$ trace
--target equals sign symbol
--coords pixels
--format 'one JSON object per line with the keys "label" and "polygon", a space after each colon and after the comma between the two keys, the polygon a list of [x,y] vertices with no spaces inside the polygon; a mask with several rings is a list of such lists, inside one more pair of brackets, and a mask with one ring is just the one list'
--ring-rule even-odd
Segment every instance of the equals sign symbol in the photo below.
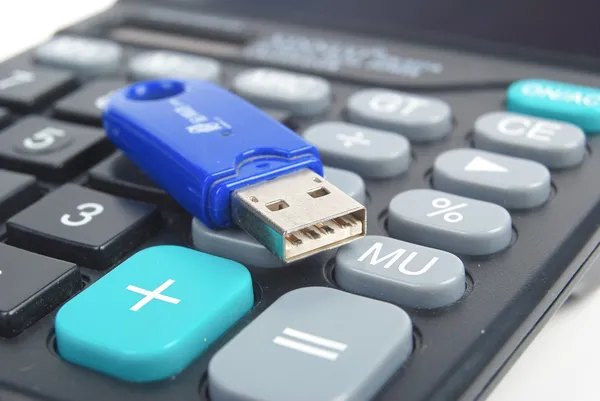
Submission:
{"label": "equals sign symbol", "polygon": [[287,327],[282,332],[283,336],[277,336],[273,339],[273,343],[309,355],[318,357],[332,361],[335,361],[343,351],[347,348],[347,344],[314,335]]}

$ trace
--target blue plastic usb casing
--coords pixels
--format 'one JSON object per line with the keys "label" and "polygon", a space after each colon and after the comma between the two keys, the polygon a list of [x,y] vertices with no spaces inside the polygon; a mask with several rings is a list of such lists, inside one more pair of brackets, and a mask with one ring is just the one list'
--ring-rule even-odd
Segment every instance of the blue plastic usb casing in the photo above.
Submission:
{"label": "blue plastic usb casing", "polygon": [[169,80],[140,81],[115,92],[105,108],[103,121],[108,137],[136,164],[185,208],[210,228],[233,226],[230,210],[230,196],[232,192],[245,186],[276,178],[294,171],[307,168],[322,176],[323,170],[317,149],[288,128],[238,96],[210,82],[191,80]]}

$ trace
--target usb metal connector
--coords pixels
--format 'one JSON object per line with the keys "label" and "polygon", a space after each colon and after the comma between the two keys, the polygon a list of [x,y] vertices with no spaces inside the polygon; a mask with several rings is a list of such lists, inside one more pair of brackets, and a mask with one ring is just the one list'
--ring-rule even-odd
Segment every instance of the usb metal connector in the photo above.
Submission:
{"label": "usb metal connector", "polygon": [[289,263],[309,256],[325,250],[334,248],[352,241],[366,234],[366,210],[364,206],[311,170],[305,169],[238,190],[232,195],[232,217],[236,223],[282,260]]}

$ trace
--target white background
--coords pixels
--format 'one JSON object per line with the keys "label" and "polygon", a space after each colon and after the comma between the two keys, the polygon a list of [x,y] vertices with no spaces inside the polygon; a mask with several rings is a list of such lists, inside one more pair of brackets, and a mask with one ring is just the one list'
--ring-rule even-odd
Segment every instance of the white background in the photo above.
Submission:
{"label": "white background", "polygon": [[[488,400],[493,401],[561,401],[565,400],[580,401],[600,401],[598,389],[600,370],[597,362],[600,356],[600,291],[596,291],[576,302],[568,302],[556,315],[514,366]],[[114,0],[2,0],[0,19],[0,60],[8,57],[45,40],[57,29],[113,5]]]}

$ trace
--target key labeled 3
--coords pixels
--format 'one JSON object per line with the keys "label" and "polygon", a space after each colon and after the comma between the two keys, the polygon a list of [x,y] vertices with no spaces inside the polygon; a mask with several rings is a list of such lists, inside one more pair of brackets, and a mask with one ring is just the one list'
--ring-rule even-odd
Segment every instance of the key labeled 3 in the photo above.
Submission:
{"label": "key labeled 3", "polygon": [[67,184],[40,200],[10,219],[6,226],[10,242],[23,248],[57,258],[74,262],[86,267],[101,269],[107,268],[114,261],[137,246],[158,228],[160,220],[157,208],[151,205],[127,200],[71,184]]}
{"label": "key labeled 3", "polygon": [[569,123],[506,112],[495,112],[482,115],[474,123],[474,143],[477,148],[502,153],[534,160],[552,168],[562,168],[574,166],[582,162],[585,154],[586,138],[584,132],[578,127]]}
{"label": "key labeled 3", "polygon": [[367,236],[341,248],[336,256],[336,266],[334,272],[336,282],[345,290],[381,300],[411,307],[430,308],[442,307],[453,303],[462,297],[465,289],[465,270],[462,261],[454,255],[437,249],[429,248],[383,236]]}
{"label": "key labeled 3", "polygon": [[507,247],[512,239],[512,222],[510,214],[503,208],[495,204],[428,189],[417,189],[400,193],[393,198],[389,206],[388,229],[392,237],[465,255],[484,255],[497,252]]}

